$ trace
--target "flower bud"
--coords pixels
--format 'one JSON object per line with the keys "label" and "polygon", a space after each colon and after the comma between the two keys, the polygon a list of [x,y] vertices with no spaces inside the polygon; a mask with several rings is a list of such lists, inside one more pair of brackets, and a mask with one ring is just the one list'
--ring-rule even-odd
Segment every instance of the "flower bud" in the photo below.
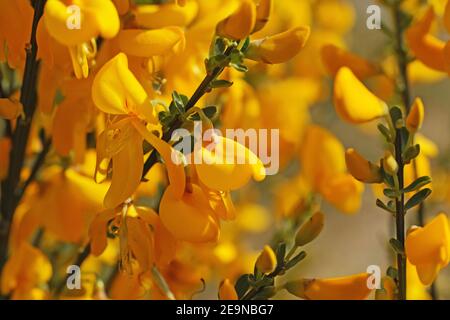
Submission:
{"label": "flower bud", "polygon": [[420,98],[416,98],[409,114],[406,120],[406,126],[408,130],[410,133],[414,133],[421,128],[423,123],[424,117],[424,106],[422,101]]}
{"label": "flower bud", "polygon": [[274,252],[271,247],[266,245],[263,250],[260,254],[255,264],[256,268],[261,272],[265,274],[270,273],[276,268],[277,262],[276,256]]}
{"label": "flower bud", "polygon": [[392,176],[396,175],[398,171],[399,167],[397,162],[396,160],[390,151],[386,151],[383,161],[383,166],[384,170]]}
{"label": "flower bud", "polygon": [[304,46],[309,37],[310,31],[310,27],[297,27],[276,35],[257,40],[251,42],[246,54],[246,58],[256,61],[268,64],[277,64],[286,62],[296,56]]}
{"label": "flower bud", "polygon": [[345,157],[347,168],[352,176],[356,179],[362,182],[369,183],[382,183],[382,178],[380,172],[380,168],[362,157],[356,150],[350,148],[345,152]]}
{"label": "flower bud", "polygon": [[238,300],[238,297],[235,289],[231,282],[230,283],[229,279],[225,279],[220,285],[219,290],[219,299],[222,300]]}
{"label": "flower bud", "polygon": [[316,212],[306,223],[301,226],[296,235],[295,242],[295,246],[303,246],[311,242],[319,235],[323,228],[324,224],[324,214],[320,212]]}
{"label": "flower bud", "polygon": [[258,6],[257,4],[256,13],[256,23],[253,32],[254,33],[264,28],[264,27],[267,23],[269,20],[273,6],[273,0],[260,0]]}
{"label": "flower bud", "polygon": [[256,6],[252,0],[243,0],[237,10],[231,15],[224,20],[219,23],[216,30],[217,34],[224,37],[235,40],[239,40],[244,39],[251,34],[255,26],[256,20]]}
{"label": "flower bud", "polygon": [[322,279],[303,279],[287,282],[284,287],[290,293],[300,298],[310,300],[365,300],[371,291],[367,285],[367,280],[370,275],[366,273],[352,275],[338,278]]}

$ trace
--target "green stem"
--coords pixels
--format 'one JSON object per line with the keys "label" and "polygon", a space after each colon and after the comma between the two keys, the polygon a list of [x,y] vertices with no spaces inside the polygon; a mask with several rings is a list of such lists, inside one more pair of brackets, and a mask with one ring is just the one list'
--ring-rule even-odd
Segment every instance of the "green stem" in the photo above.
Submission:
{"label": "green stem", "polygon": [[46,0],[36,0],[34,3],[34,13],[30,41],[26,49],[26,60],[24,74],[21,91],[20,100],[24,109],[24,116],[17,119],[15,130],[12,134],[12,146],[9,157],[10,166],[6,179],[2,182],[1,199],[0,234],[0,271],[6,261],[8,252],[8,241],[12,219],[21,193],[19,189],[20,175],[25,159],[25,152],[36,107],[36,88],[39,63],[36,58],[38,49],[36,40],[37,28],[39,21],[42,16]]}
{"label": "green stem", "polygon": [[[207,74],[196,90],[187,103],[185,107],[186,112],[193,108],[196,104],[210,89],[209,85],[222,73],[225,68],[223,67],[216,67],[213,71]],[[163,135],[162,139],[167,142],[170,141],[173,132],[182,125],[181,119],[177,119]],[[156,152],[153,152],[145,162],[142,177],[144,177],[157,161],[157,157]],[[225,56],[229,56],[232,52],[235,47],[231,46],[227,48],[224,54]]]}

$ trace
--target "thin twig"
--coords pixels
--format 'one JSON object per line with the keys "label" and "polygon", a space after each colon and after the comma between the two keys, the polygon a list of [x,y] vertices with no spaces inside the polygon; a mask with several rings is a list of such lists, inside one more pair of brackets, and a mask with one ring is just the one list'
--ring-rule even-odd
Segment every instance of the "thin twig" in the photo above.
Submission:
{"label": "thin twig", "polygon": [[2,182],[1,199],[0,238],[0,270],[1,270],[7,258],[9,236],[11,223],[15,209],[18,203],[18,187],[20,180],[20,175],[25,159],[25,152],[36,107],[36,86],[39,63],[36,59],[38,50],[36,37],[38,24],[43,12],[46,0],[36,0],[34,3],[34,13],[30,41],[26,49],[26,60],[20,98],[24,111],[24,116],[17,119],[16,126],[12,136],[12,146],[9,159],[10,166],[6,179]]}

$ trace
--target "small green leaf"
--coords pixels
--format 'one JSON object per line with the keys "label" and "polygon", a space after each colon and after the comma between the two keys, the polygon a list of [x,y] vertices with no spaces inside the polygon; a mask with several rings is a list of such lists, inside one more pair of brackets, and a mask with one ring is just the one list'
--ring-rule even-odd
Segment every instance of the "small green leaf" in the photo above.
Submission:
{"label": "small green leaf", "polygon": [[405,211],[407,211],[412,208],[418,205],[426,199],[432,192],[432,190],[428,188],[425,188],[417,193],[409,199],[405,206]]}
{"label": "small green leaf", "polygon": [[420,146],[421,145],[417,144],[413,146],[411,146],[404,151],[403,156],[403,160],[405,164],[408,164],[420,154]]}
{"label": "small green leaf", "polygon": [[211,88],[225,88],[229,87],[233,85],[233,82],[231,82],[227,80],[215,80],[211,82],[210,85]]}
{"label": "small green leaf", "polygon": [[285,266],[286,270],[288,270],[294,267],[295,266],[307,256],[305,255],[307,255],[305,251],[303,251],[301,252],[289,261],[287,262]]}
{"label": "small green leaf", "polygon": [[400,193],[396,190],[388,188],[385,188],[383,191],[384,195],[389,198],[394,199],[398,198],[400,195]]}
{"label": "small green leaf", "polygon": [[240,72],[246,72],[248,71],[248,67],[242,64],[237,64],[231,63],[233,64],[230,64],[233,68]]}
{"label": "small green leaf", "polygon": [[236,282],[235,287],[236,292],[239,298],[242,298],[247,292],[250,288],[250,275],[248,274],[243,274],[245,275],[240,276]]}
{"label": "small green leaf", "polygon": [[390,131],[387,127],[380,123],[379,125],[378,123],[378,129],[386,139],[388,143],[393,141],[393,139],[392,135]]}
{"label": "small green leaf", "polygon": [[398,278],[398,270],[395,268],[391,266],[389,266],[386,272],[387,276],[388,276],[394,280],[397,280]]}
{"label": "small green leaf", "polygon": [[394,210],[390,208],[379,199],[376,200],[376,205],[380,208],[384,210],[393,214],[395,214],[395,210]]}
{"label": "small green leaf", "polygon": [[396,124],[398,121],[403,119],[403,114],[400,108],[396,106],[395,106],[390,109],[390,114],[393,124]]}
{"label": "small green leaf", "polygon": [[275,253],[276,253],[277,261],[278,266],[283,266],[284,264],[285,257],[286,253],[286,243],[284,242],[280,242],[277,247]]}
{"label": "small green leaf", "polygon": [[405,255],[404,249],[401,243],[397,239],[391,238],[389,242],[391,246],[397,254]]}
{"label": "small green leaf", "polygon": [[412,192],[419,189],[428,184],[432,182],[432,179],[428,176],[424,176],[417,179],[408,186],[402,190],[404,191],[402,192],[407,193]]}

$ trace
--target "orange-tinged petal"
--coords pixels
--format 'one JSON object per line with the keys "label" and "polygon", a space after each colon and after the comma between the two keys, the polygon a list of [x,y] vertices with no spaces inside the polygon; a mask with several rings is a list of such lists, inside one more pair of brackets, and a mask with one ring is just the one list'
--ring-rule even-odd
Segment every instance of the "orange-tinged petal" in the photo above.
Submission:
{"label": "orange-tinged petal", "polygon": [[102,254],[106,248],[107,244],[107,224],[117,213],[114,209],[109,209],[102,212],[98,213],[91,223],[89,228],[90,248],[91,252],[94,256],[98,256]]}
{"label": "orange-tinged petal", "polygon": [[445,57],[445,42],[437,38],[429,32],[435,19],[435,14],[432,7],[430,7],[423,17],[409,27],[406,33],[406,39],[409,47],[416,58],[429,67],[436,70],[447,72],[447,65]]}
{"label": "orange-tinged petal", "polygon": [[143,140],[141,136],[137,131],[133,130],[128,140],[122,150],[112,157],[113,164],[112,165],[112,178],[111,185],[104,199],[104,206],[107,208],[114,208],[122,203],[134,194],[140,183],[142,175],[144,162],[142,144]]}
{"label": "orange-tinged petal", "polygon": [[371,76],[375,75],[377,71],[376,67],[365,59],[332,44],[327,45],[323,46],[321,51],[322,59],[328,72],[333,76],[335,76],[339,69],[344,66],[350,68],[355,75],[360,79],[364,79]]}
{"label": "orange-tinged petal", "polygon": [[216,242],[219,236],[219,226],[214,214],[210,207],[207,199],[200,187],[192,184],[192,192],[186,192],[180,200],[173,194],[173,186],[170,185],[166,190],[162,198],[160,205],[160,217],[163,224],[176,239],[197,243],[210,242]]}
{"label": "orange-tinged petal", "polygon": [[234,287],[230,281],[229,279],[225,279],[220,285],[219,290],[219,299],[222,300],[238,300],[238,296]]}
{"label": "orange-tinged petal", "polygon": [[288,282],[285,287],[289,292],[301,298],[311,300],[363,300],[367,298],[371,291],[367,285],[367,281],[370,275],[366,273],[358,274],[344,277],[325,279],[303,279],[301,280]]}
{"label": "orange-tinged petal", "polygon": [[305,45],[310,35],[310,27],[298,27],[263,39],[252,41],[246,54],[246,58],[253,60],[262,62],[268,64],[277,64],[286,62],[295,57]]}
{"label": "orange-tinged petal", "polygon": [[13,120],[20,116],[23,111],[23,107],[21,103],[17,101],[13,101],[9,99],[5,98],[1,98],[0,101],[0,118],[3,118],[9,120]]}
{"label": "orange-tinged petal", "polygon": [[244,39],[251,34],[255,26],[256,20],[256,8],[255,3],[251,0],[241,0],[240,4],[236,11],[224,20],[218,24],[217,29],[217,34],[221,36],[229,38],[235,40],[239,40]]}

